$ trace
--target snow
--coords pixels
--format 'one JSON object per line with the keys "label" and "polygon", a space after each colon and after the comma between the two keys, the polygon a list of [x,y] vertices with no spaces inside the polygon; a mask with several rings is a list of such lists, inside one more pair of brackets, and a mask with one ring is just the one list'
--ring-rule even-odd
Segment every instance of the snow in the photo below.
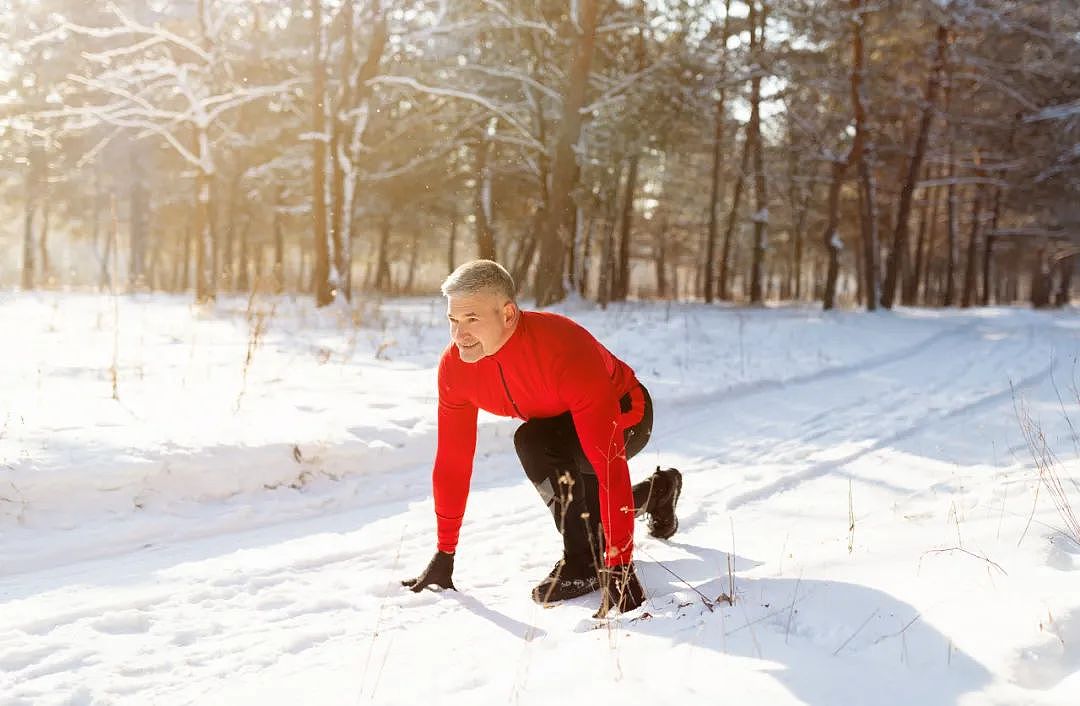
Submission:
{"label": "snow", "polygon": [[[434,368],[445,342],[444,303],[436,297],[371,301],[321,311],[292,298],[225,299],[204,308],[167,296],[113,297],[73,293],[0,294],[0,323],[10,335],[0,382],[0,704],[163,704],[548,703],[552,702],[838,704],[1075,704],[1080,681],[1080,548],[1061,534],[1062,520],[1039,480],[1020,431],[1012,390],[1053,447],[1073,506],[1079,506],[1077,446],[1065,418],[1080,421],[1076,394],[1080,325],[1075,309],[1052,313],[1006,308],[855,313],[792,307],[753,309],[634,303],[598,311],[580,299],[562,306],[637,370],[656,402],[656,425],[650,445],[629,464],[635,482],[659,465],[679,467],[685,475],[680,531],[667,543],[637,532],[637,568],[650,597],[645,607],[607,622],[592,621],[596,595],[545,610],[530,602],[529,591],[557,558],[560,542],[512,452],[513,422],[482,415],[474,484],[453,576],[460,592],[406,592],[397,582],[423,569],[435,547],[429,469],[434,450]],[[717,600],[734,582],[734,606]]]}

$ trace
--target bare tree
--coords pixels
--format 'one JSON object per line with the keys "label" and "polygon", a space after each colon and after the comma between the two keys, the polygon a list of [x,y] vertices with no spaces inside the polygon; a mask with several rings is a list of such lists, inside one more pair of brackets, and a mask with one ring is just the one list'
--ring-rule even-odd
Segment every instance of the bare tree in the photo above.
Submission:
{"label": "bare tree", "polygon": [[571,192],[576,181],[577,165],[573,149],[579,138],[581,129],[581,111],[584,101],[593,54],[599,17],[599,0],[580,0],[577,4],[579,30],[562,100],[563,106],[562,119],[556,141],[552,161],[551,188],[541,236],[540,257],[535,284],[536,299],[539,306],[549,306],[565,297],[563,278],[566,250],[571,230],[569,226],[572,211]]}
{"label": "bare tree", "polygon": [[876,186],[871,164],[873,149],[869,129],[868,114],[865,101],[864,88],[865,77],[864,16],[866,9],[863,0],[851,0],[853,37],[852,47],[851,94],[855,120],[855,135],[851,157],[857,168],[861,190],[861,223],[863,246],[863,274],[865,278],[865,292],[868,311],[877,309],[880,297],[878,280],[879,262],[878,227]]}
{"label": "bare tree", "polygon": [[764,296],[763,289],[765,253],[767,246],[767,227],[769,218],[761,125],[761,84],[763,68],[761,60],[768,6],[764,2],[759,13],[756,7],[756,0],[750,0],[750,35],[753,77],[751,81],[751,113],[747,139],[753,142],[755,206],[756,210],[752,219],[754,227],[754,241],[752,263],[750,299],[752,303],[762,303]]}
{"label": "bare tree", "polygon": [[936,55],[928,75],[923,108],[917,132],[916,140],[901,192],[891,249],[887,259],[887,265],[882,297],[882,307],[889,308],[893,307],[901,267],[908,250],[909,220],[915,186],[920,173],[928,144],[933,116],[936,111],[936,100],[946,59],[948,45],[949,29],[944,25],[938,25],[936,32]]}

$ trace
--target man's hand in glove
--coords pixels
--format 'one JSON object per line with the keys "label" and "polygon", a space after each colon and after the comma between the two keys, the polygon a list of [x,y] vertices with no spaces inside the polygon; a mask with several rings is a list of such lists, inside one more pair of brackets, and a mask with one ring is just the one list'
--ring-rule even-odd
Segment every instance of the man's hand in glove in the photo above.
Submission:
{"label": "man's hand in glove", "polygon": [[410,587],[413,592],[419,592],[425,588],[433,585],[444,589],[447,588],[457,590],[452,581],[452,576],[454,564],[454,554],[439,551],[434,556],[426,568],[418,577],[401,581],[403,586]]}
{"label": "man's hand in glove", "polygon": [[644,591],[637,577],[632,562],[624,565],[603,568],[600,573],[601,589],[601,601],[600,608],[593,618],[605,618],[609,611],[614,609],[624,613],[639,607],[645,600]]}

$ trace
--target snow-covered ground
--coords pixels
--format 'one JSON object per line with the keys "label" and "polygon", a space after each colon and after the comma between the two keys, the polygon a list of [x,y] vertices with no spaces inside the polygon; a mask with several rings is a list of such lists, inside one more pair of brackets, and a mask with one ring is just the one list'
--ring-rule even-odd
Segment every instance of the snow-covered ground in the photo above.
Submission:
{"label": "snow-covered ground", "polygon": [[[630,304],[602,312],[579,302],[561,307],[634,367],[656,401],[656,425],[650,445],[630,463],[635,482],[659,464],[683,469],[680,532],[667,543],[650,538],[639,524],[637,565],[650,597],[645,607],[606,623],[591,621],[596,595],[545,610],[528,593],[559,555],[559,537],[512,454],[513,421],[482,417],[473,489],[455,567],[456,592],[412,594],[398,584],[424,567],[435,547],[429,471],[434,448],[434,367],[447,338],[442,300],[397,299],[323,311],[291,298],[228,299],[202,310],[179,298],[0,294],[0,327],[7,332],[0,382],[0,704],[355,704],[359,703],[880,704],[888,706],[1080,704],[1080,552],[1031,459],[1017,416],[1031,415],[1056,455],[1066,497],[1080,513],[1080,444],[1066,417],[1080,428],[1080,318],[1075,309],[1048,314],[1016,309],[825,314],[810,308],[743,310],[680,304]],[[716,600],[734,585],[734,606]]]}

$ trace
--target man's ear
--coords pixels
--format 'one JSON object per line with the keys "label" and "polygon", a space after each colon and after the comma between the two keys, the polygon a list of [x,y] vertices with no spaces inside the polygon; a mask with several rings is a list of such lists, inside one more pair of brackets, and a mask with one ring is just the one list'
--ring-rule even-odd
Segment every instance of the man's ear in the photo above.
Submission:
{"label": "man's ear", "polygon": [[509,326],[515,319],[517,312],[516,304],[512,301],[506,301],[503,306],[502,311],[504,322],[504,326]]}

